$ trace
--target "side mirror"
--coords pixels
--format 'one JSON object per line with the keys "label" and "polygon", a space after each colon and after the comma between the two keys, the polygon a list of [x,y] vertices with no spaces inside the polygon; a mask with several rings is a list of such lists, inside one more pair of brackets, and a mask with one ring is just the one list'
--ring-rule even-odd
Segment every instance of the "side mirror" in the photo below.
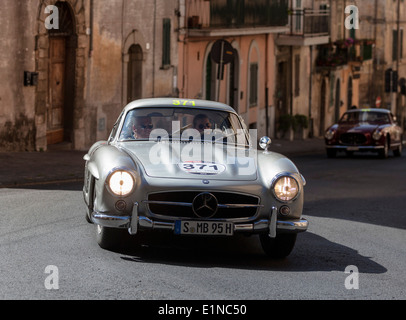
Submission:
{"label": "side mirror", "polygon": [[264,137],[260,138],[259,143],[260,148],[265,150],[265,152],[268,152],[269,150],[270,144],[271,146],[272,140],[267,136],[262,136]]}

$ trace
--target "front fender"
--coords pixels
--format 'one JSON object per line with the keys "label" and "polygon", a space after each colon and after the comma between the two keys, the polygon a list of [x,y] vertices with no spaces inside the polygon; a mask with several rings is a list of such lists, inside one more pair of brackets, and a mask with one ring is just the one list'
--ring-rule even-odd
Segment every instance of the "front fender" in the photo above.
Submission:
{"label": "front fender", "polygon": [[[115,209],[115,204],[117,200],[123,200],[128,203],[132,203],[131,194],[125,198],[121,198],[112,194],[106,187],[106,180],[112,171],[119,169],[129,170],[134,177],[137,185],[140,179],[139,178],[138,167],[133,160],[128,154],[121,151],[113,145],[103,144],[88,153],[88,156],[85,168],[85,175],[84,198],[87,205],[93,204],[93,209],[99,212],[110,212]],[[93,196],[93,189],[96,200],[94,204],[91,198]]]}
{"label": "front fender", "polygon": [[[290,215],[280,217],[287,220],[290,219],[296,219],[302,217],[304,202],[304,187],[306,183],[304,178],[300,173],[295,164],[287,157],[274,152],[263,152],[258,154],[258,164],[259,176],[261,180],[261,184],[268,190],[264,191],[270,196],[264,201],[269,201],[268,206],[274,206],[279,209],[281,207],[287,205],[290,209]],[[282,174],[287,174],[295,178],[299,185],[299,194],[296,199],[293,200],[286,203],[282,202],[275,198],[271,189],[276,178]]]}

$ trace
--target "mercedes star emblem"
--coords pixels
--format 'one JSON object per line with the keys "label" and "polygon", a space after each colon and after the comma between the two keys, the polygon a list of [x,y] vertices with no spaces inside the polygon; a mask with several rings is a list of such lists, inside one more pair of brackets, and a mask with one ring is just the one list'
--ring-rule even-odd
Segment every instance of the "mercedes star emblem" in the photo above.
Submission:
{"label": "mercedes star emblem", "polygon": [[209,218],[213,217],[216,213],[218,208],[218,202],[216,198],[213,194],[204,192],[206,193],[201,193],[196,196],[193,201],[192,207],[195,214],[197,216],[201,218]]}

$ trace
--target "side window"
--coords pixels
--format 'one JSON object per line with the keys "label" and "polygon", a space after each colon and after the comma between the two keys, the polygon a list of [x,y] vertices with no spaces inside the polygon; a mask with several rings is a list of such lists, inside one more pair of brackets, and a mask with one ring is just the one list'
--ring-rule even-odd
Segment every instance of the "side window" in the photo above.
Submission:
{"label": "side window", "polygon": [[115,124],[114,125],[108,140],[109,143],[113,141],[117,133],[118,128],[124,113],[125,112],[122,112],[119,117]]}

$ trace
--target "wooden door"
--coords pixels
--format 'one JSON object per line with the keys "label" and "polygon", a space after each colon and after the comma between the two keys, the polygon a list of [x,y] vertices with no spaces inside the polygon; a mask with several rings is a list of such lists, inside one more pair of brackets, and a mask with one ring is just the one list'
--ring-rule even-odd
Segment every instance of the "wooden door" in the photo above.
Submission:
{"label": "wooden door", "polygon": [[62,37],[49,37],[49,55],[50,59],[49,78],[49,106],[47,112],[47,144],[53,144],[63,142],[64,138],[64,109],[65,87],[65,79],[66,47],[66,38]]}

